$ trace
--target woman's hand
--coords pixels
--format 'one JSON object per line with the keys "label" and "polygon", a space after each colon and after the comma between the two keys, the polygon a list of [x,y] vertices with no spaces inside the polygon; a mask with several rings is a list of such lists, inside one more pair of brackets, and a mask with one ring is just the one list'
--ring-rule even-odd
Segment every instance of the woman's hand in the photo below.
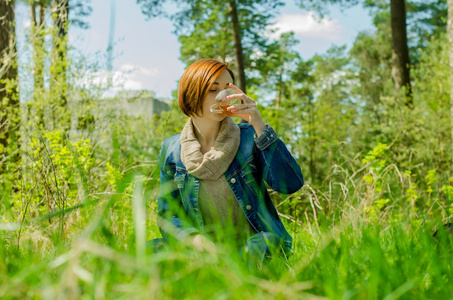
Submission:
{"label": "woman's hand", "polygon": [[188,241],[193,247],[199,251],[206,251],[210,253],[215,253],[216,251],[216,247],[214,243],[210,240],[204,236],[200,234],[196,234],[198,235],[190,236]]}
{"label": "woman's hand", "polygon": [[254,128],[257,136],[260,136],[264,130],[266,126],[257,108],[256,102],[245,94],[243,91],[231,83],[228,85],[237,93],[227,97],[228,100],[235,99],[241,99],[243,102],[243,104],[239,104],[228,107],[227,110],[232,114],[229,116],[240,117],[244,119],[248,121]]}

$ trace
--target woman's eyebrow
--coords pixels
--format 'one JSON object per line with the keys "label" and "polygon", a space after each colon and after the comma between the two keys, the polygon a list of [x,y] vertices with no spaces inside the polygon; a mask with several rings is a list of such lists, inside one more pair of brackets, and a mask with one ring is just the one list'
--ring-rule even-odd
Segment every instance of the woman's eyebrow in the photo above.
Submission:
{"label": "woman's eyebrow", "polygon": [[[214,82],[213,85],[215,84],[219,85],[219,83],[218,82]],[[228,82],[224,85],[228,86],[229,84],[229,82]]]}

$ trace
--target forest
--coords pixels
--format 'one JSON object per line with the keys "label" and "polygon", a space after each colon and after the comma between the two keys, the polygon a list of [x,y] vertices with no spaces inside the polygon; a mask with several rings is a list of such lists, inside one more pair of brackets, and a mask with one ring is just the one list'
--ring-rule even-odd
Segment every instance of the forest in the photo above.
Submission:
{"label": "forest", "polygon": [[[292,255],[254,266],[242,262],[239,256],[225,246],[199,251],[184,242],[166,251],[155,253],[146,246],[146,241],[161,237],[156,220],[160,181],[158,157],[163,139],[181,131],[188,119],[178,108],[176,84],[169,110],[147,117],[117,113],[102,96],[112,82],[97,81],[96,74],[113,68],[96,57],[85,57],[76,51],[68,38],[69,27],[89,27],[85,17],[91,13],[90,0],[0,0],[0,299],[369,299],[449,299],[453,292],[453,110],[453,0],[293,0],[302,11],[313,11],[319,16],[329,15],[329,7],[364,7],[373,17],[373,31],[359,32],[350,49],[342,45],[332,45],[326,53],[303,59],[295,48],[300,42],[292,32],[282,34],[278,39],[270,39],[272,21],[286,0],[138,0],[130,2],[141,10],[144,19],[165,18],[174,23],[174,32],[181,46],[179,59],[187,66],[204,57],[229,63],[235,75],[236,85],[257,101],[262,118],[272,126],[301,166],[305,183],[302,189],[289,196],[269,190],[280,217],[293,239]],[[31,24],[22,35],[30,56],[19,57],[15,10],[19,4],[28,6]]]}

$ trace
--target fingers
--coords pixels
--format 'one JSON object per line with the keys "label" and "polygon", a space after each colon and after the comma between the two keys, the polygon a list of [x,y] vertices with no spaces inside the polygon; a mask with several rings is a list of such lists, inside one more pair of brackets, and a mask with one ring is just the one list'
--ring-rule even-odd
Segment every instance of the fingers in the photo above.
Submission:
{"label": "fingers", "polygon": [[227,99],[230,100],[235,99],[239,99],[244,101],[246,99],[246,95],[242,93],[243,94],[235,94],[227,96]]}
{"label": "fingers", "polygon": [[241,94],[245,94],[244,92],[233,84],[231,83],[229,83],[229,85],[236,93]]}
{"label": "fingers", "polygon": [[255,103],[255,101],[253,99],[242,93],[243,94],[235,94],[228,96],[227,97],[228,100],[235,99],[239,99],[243,101],[245,103]]}
{"label": "fingers", "polygon": [[232,95],[228,96],[227,97],[228,100],[235,99],[240,99],[244,101],[242,102],[248,103],[255,102],[252,98],[248,97],[244,92],[233,84],[231,83],[229,83],[229,85],[237,94]]}
{"label": "fingers", "polygon": [[254,103],[246,103],[244,104],[239,104],[228,107],[227,110],[233,113],[236,112],[244,113],[248,113],[252,112],[253,109],[256,109],[256,104]]}
{"label": "fingers", "polygon": [[200,234],[196,234],[190,241],[190,243],[199,251],[206,251],[214,254],[215,253],[217,252],[217,249],[214,243],[204,236]]}
{"label": "fingers", "polygon": [[[248,109],[246,110],[242,110],[238,111],[230,112],[227,114],[223,114],[229,117],[239,117],[251,123],[253,119],[252,116],[253,112],[254,113],[252,109]],[[256,110],[255,111],[256,113]]]}

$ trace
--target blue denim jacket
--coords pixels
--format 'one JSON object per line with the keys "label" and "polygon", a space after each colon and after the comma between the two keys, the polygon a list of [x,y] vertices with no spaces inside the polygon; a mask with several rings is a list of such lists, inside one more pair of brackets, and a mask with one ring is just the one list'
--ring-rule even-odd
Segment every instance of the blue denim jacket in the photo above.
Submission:
{"label": "blue denim jacket", "polygon": [[[265,181],[275,191],[285,194],[290,194],[299,190],[304,184],[300,167],[272,128],[268,125],[260,137],[255,138],[255,129],[249,124],[238,124],[240,128],[240,146],[233,161],[224,175],[247,219],[256,232],[271,232],[279,237],[286,250],[291,251],[292,239],[284,227],[266,189]],[[172,236],[178,239],[183,239],[189,235],[198,233],[203,230],[203,219],[198,204],[198,195],[200,180],[188,173],[180,158],[181,147],[179,133],[164,140],[159,157],[160,174],[161,182],[158,200],[158,225],[164,238]]]}

